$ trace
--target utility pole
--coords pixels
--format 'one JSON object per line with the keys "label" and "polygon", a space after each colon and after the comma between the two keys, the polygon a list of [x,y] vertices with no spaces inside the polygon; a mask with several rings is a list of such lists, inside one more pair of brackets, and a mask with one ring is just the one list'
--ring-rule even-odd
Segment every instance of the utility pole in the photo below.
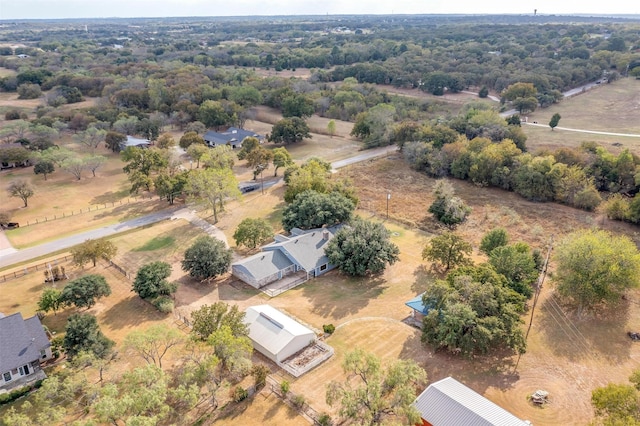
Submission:
{"label": "utility pole", "polygon": [[387,193],[386,210],[386,218],[389,219],[389,202],[391,197],[391,193],[389,192]]}
{"label": "utility pole", "polygon": [[[531,329],[535,310],[544,281],[546,277],[548,265],[553,246],[553,236],[551,236],[545,260],[537,280],[533,303],[531,310],[530,320],[527,331],[525,337],[525,343],[528,338],[529,333]],[[522,354],[519,354],[516,364],[514,368],[514,374],[517,369]]]}

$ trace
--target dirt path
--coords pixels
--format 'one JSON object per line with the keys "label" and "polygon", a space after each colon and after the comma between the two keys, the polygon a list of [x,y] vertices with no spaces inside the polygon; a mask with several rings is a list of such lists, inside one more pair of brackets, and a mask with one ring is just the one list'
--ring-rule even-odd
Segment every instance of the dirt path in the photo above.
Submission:
{"label": "dirt path", "polygon": [[0,258],[4,255],[16,252],[17,250],[13,247],[3,231],[0,231]]}

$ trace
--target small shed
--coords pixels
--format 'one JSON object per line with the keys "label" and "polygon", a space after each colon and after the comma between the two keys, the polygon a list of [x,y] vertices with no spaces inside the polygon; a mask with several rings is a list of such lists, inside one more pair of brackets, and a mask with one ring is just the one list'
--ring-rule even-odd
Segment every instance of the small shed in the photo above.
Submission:
{"label": "small shed", "polygon": [[421,321],[429,313],[430,307],[424,305],[423,298],[424,293],[421,294],[406,302],[405,305],[412,309],[412,318],[416,321]]}
{"label": "small shed", "polygon": [[252,342],[254,349],[261,353],[271,360],[278,364],[307,347],[316,340],[316,335],[313,331],[271,306],[266,304],[246,308],[245,321],[249,329],[249,337]]}

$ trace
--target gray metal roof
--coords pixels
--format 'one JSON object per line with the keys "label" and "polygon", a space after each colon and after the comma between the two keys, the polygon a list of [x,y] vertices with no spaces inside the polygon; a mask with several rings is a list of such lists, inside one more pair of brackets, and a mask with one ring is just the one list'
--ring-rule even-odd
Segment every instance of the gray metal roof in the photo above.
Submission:
{"label": "gray metal roof", "polygon": [[263,251],[279,250],[283,252],[286,256],[306,271],[310,272],[319,267],[328,263],[328,259],[325,253],[325,248],[327,244],[342,225],[337,225],[332,227],[310,230],[303,234],[291,237],[287,240],[273,243],[263,247]]}
{"label": "gray metal roof", "polygon": [[11,315],[0,318],[0,373],[3,373],[41,358],[40,351],[50,346],[50,343],[39,319],[35,316],[24,320],[19,312]]}
{"label": "gray metal roof", "polygon": [[245,272],[253,277],[258,281],[262,279],[270,276],[294,264],[282,252],[275,250],[277,251],[267,251],[258,253],[233,264],[232,267],[241,269]]}
{"label": "gray metal roof", "polygon": [[451,377],[448,377],[430,385],[413,403],[421,414],[422,419],[434,426],[531,426],[528,422],[520,419]]}

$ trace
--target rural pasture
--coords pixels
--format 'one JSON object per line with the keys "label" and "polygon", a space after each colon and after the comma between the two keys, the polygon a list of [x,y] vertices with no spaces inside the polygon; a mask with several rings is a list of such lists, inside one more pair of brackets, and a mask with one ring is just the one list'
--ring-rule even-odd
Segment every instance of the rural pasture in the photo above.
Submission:
{"label": "rural pasture", "polygon": [[[435,351],[420,342],[420,331],[401,322],[411,313],[403,303],[424,291],[429,283],[442,276],[421,258],[421,250],[433,235],[443,230],[427,214],[434,180],[409,168],[399,154],[343,168],[335,177],[350,177],[358,189],[360,216],[384,222],[401,251],[400,260],[379,276],[358,279],[346,277],[335,271],[271,299],[226,275],[206,284],[193,281],[180,270],[181,254],[201,232],[184,221],[168,221],[111,238],[120,250],[115,261],[132,273],[149,260],[162,259],[174,265],[172,279],[181,283],[175,298],[177,314],[185,316],[202,305],[223,301],[243,308],[267,302],[318,330],[332,322],[337,331],[325,340],[337,350],[333,358],[299,379],[288,378],[293,393],[302,394],[316,411],[336,414],[336,408],[326,406],[322,384],[335,380],[345,380],[340,365],[346,351],[362,346],[385,360],[400,358],[415,359],[427,372],[430,383],[451,375],[518,416],[540,425],[588,424],[593,418],[590,397],[592,389],[610,382],[624,382],[633,370],[640,367],[640,347],[625,336],[628,330],[640,331],[640,290],[629,291],[627,299],[600,314],[577,317],[555,295],[551,278],[545,282],[528,339],[528,348],[516,367],[517,357],[500,354],[470,360]],[[474,247],[474,261],[485,259],[477,250],[482,235],[496,226],[506,227],[512,241],[525,241],[535,248],[545,250],[552,236],[556,242],[569,232],[594,226],[625,234],[640,242],[637,227],[608,220],[600,215],[552,203],[532,203],[515,194],[492,188],[479,188],[468,182],[451,180],[457,194],[473,209],[469,220],[457,229]],[[28,169],[0,173],[1,186],[21,175],[36,182],[36,193],[27,209],[20,209],[20,200],[6,198],[18,221],[128,198],[128,186],[118,156],[109,155],[110,160],[95,178],[87,176],[80,181],[62,172],[55,172],[47,182]],[[557,111],[563,116],[560,126],[619,132],[626,131],[640,133],[640,125],[616,126],[623,113],[597,103],[607,96],[615,104],[618,97],[629,109],[638,100],[637,81],[625,80],[599,88],[536,113],[541,123]],[[161,314],[130,291],[130,282],[114,269],[101,265],[84,271],[104,273],[114,293],[91,308],[106,335],[119,342],[131,331],[159,323],[174,325],[175,316]],[[158,200],[107,208],[7,233],[16,247],[23,247],[167,206]],[[266,217],[277,232],[280,228],[283,188],[281,182],[262,193],[257,191],[229,204],[217,224],[233,247],[233,234],[238,223],[245,217]],[[229,425],[259,420],[264,424],[298,425],[307,422],[266,390],[221,417],[216,424]],[[350,156],[361,146],[349,137],[349,123],[339,123],[337,137],[314,133],[312,140],[290,147],[297,161],[316,155],[332,161]],[[0,312],[21,311],[25,317],[35,313],[37,301],[44,284],[41,272],[1,284]],[[591,135],[524,126],[531,151],[578,145],[583,141],[597,140]],[[249,122],[246,127],[266,134],[274,117],[272,110],[260,109],[259,121]],[[43,322],[54,331],[61,332],[71,308],[57,314],[49,313]],[[527,396],[540,388],[550,392],[550,403],[540,408],[528,402]],[[572,109],[589,111],[599,105],[598,126],[571,114]],[[638,154],[636,140],[602,136],[603,145],[619,142]],[[328,121],[314,117],[310,121],[319,133]],[[251,172],[237,164],[236,172],[248,179]],[[84,272],[69,265],[68,272],[73,278]],[[130,365],[121,358],[116,368],[126,368]],[[386,220],[386,196],[392,193]],[[280,381],[284,373],[276,372],[273,377]],[[529,312],[522,318],[529,323]]]}

